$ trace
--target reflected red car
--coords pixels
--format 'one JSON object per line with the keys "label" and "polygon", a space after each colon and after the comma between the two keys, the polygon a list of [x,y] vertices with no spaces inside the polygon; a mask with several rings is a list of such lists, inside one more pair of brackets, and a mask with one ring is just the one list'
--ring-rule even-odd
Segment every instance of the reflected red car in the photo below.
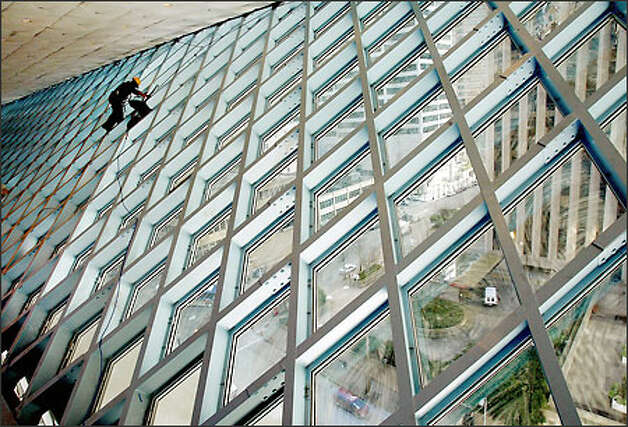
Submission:
{"label": "reflected red car", "polygon": [[369,410],[368,406],[366,402],[343,387],[340,387],[335,394],[335,404],[340,407],[356,416],[360,418],[365,418],[368,414]]}

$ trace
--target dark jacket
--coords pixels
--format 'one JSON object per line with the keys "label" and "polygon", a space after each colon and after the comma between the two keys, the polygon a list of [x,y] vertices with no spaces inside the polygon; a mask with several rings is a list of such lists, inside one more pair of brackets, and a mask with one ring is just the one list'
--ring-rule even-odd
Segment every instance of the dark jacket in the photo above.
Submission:
{"label": "dark jacket", "polygon": [[137,95],[141,95],[142,94],[138,89],[134,81],[129,81],[121,84],[109,95],[109,100],[114,102],[117,101],[119,102],[125,100],[133,93]]}

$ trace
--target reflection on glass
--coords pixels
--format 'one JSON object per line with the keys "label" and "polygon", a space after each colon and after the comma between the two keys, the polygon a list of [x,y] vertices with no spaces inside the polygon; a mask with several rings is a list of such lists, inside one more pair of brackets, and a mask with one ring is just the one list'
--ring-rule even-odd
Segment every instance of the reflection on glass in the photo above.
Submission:
{"label": "reflection on glass", "polygon": [[550,175],[522,200],[513,207],[507,210],[506,221],[531,284],[535,289],[539,288],[558,271],[576,256],[580,250],[589,244],[624,212],[584,149],[580,148],[569,159]]}
{"label": "reflection on glass", "polygon": [[101,382],[94,406],[91,413],[95,413],[107,404],[130,385],[143,340],[143,336],[121,350],[108,361],[106,365],[103,378]]}
{"label": "reflection on glass", "polygon": [[373,183],[373,172],[370,154],[366,151],[361,154],[356,156],[347,167],[326,185],[316,192],[315,196],[316,216],[316,228],[317,230],[338,214],[344,209]]}
{"label": "reflection on glass", "polygon": [[231,164],[227,166],[218,174],[213,177],[207,181],[204,192],[204,200],[208,201],[220,191],[224,188],[224,186],[236,177],[239,171],[241,157],[239,155]]}
{"label": "reflection on glass", "polygon": [[153,227],[152,235],[147,249],[154,247],[156,243],[161,241],[165,237],[171,233],[177,226],[179,219],[180,214],[182,210],[182,204],[176,208],[165,218],[158,223]]}
{"label": "reflection on glass", "polygon": [[146,425],[190,425],[192,418],[197,387],[200,375],[201,362],[199,361],[177,378],[156,394],[151,400]]}
{"label": "reflection on glass", "polygon": [[[366,15],[360,19],[364,28],[365,28],[377,20],[387,12],[395,3],[391,1],[381,1],[376,3]],[[370,7],[374,2],[361,2],[360,5],[367,5]]]}
{"label": "reflection on glass", "polygon": [[174,306],[172,314],[172,326],[168,338],[168,342],[166,346],[166,354],[171,352],[191,336],[198,331],[199,328],[208,322],[210,318],[216,291],[216,280],[215,278],[201,285],[182,300]]}
{"label": "reflection on glass", "polygon": [[573,1],[552,1],[540,3],[541,6],[523,22],[525,26],[532,36],[541,41],[572,14],[577,8],[586,3]]}
{"label": "reflection on glass", "polygon": [[599,284],[552,324],[548,332],[552,341],[571,394],[583,424],[610,425],[618,423],[626,424],[626,415],[619,410],[620,405],[626,405],[626,335],[627,331],[626,318],[626,272],[625,262],[616,268]]}
{"label": "reflection on glass", "polygon": [[188,179],[189,179],[195,170],[195,167],[198,161],[198,158],[195,158],[185,166],[171,178],[168,192],[172,192],[182,184]]}
{"label": "reflection on glass", "polygon": [[299,109],[296,108],[275,124],[266,133],[262,135],[262,152],[264,152],[292,130],[298,123],[299,119]]}
{"label": "reflection on glass", "polygon": [[265,408],[261,413],[254,417],[251,421],[246,423],[245,425],[261,426],[264,425],[282,425],[283,403],[283,395],[280,398],[273,402]]}
{"label": "reflection on glass", "polygon": [[441,6],[446,2],[442,1],[422,1],[424,2],[420,2],[420,7],[423,17],[427,19],[429,17]]}
{"label": "reflection on glass", "polygon": [[424,44],[409,54],[384,77],[374,85],[376,96],[375,109],[380,108],[387,103],[400,91],[404,89],[413,80],[432,64],[432,58]]}
{"label": "reflection on glass", "polygon": [[253,319],[234,334],[229,352],[229,365],[226,374],[226,387],[223,401],[225,405],[238,394],[244,390],[263,373],[277,362],[286,354],[288,312],[288,298],[287,293],[279,302],[265,309],[257,315]]}
{"label": "reflection on glass", "polygon": [[493,120],[475,139],[490,179],[494,179],[509,168],[513,161],[523,156],[526,152],[558,123],[562,117],[557,109],[554,101],[540,82],[533,87],[500,116]]}
{"label": "reflection on glass", "polygon": [[296,177],[297,161],[296,154],[288,158],[287,162],[283,162],[271,172],[270,176],[264,179],[255,187],[253,209],[253,213],[257,212],[267,202],[276,195],[286,190]]}
{"label": "reflection on glass", "polygon": [[125,252],[123,252],[107,265],[100,270],[99,275],[96,282],[95,292],[102,288],[108,284],[112,281],[119,279],[120,273],[124,259]]}
{"label": "reflection on glass", "polygon": [[395,356],[389,315],[385,314],[366,327],[362,335],[354,338],[341,350],[311,372],[312,392],[311,424],[318,425],[378,425],[398,408],[398,391]]}
{"label": "reflection on glass", "polygon": [[409,298],[415,336],[421,382],[423,386],[428,383],[467,351],[504,318],[518,307],[519,303],[503,254],[492,230],[488,230],[426,282],[420,284],[418,289],[410,291]]}
{"label": "reflection on glass", "polygon": [[55,327],[61,319],[65,308],[67,304],[67,298],[55,307],[49,312],[47,317],[40,332],[40,336],[42,336]]}
{"label": "reflection on glass", "polygon": [[367,64],[371,64],[393,46],[395,46],[404,35],[411,31],[410,30],[418,25],[414,12],[410,10],[411,11],[395,23],[378,39],[366,49],[366,56]]}
{"label": "reflection on glass", "polygon": [[155,295],[165,271],[165,263],[162,263],[144,278],[134,284],[132,294],[126,312],[125,318],[129,317]]}
{"label": "reflection on glass", "polygon": [[351,103],[333,119],[314,135],[315,157],[317,159],[321,157],[330,150],[347,135],[351,133],[356,128],[364,123],[365,117],[364,103],[361,96]]}
{"label": "reflection on glass", "polygon": [[85,353],[86,353],[89,348],[100,321],[100,317],[98,317],[77,331],[72,338],[69,345],[61,367],[62,369],[70,365]]}
{"label": "reflection on glass", "polygon": [[628,143],[626,129],[626,109],[625,109],[613,119],[604,127],[604,131],[620,153],[624,160],[626,160],[626,154]]}
{"label": "reflection on glass", "polygon": [[506,35],[501,41],[493,47],[477,62],[463,73],[458,75],[452,83],[457,96],[460,101],[462,108],[466,105],[483,91],[501,74],[508,74],[507,70],[521,58],[522,54],[509,35]]}
{"label": "reflection on glass", "polygon": [[413,111],[410,112],[400,120],[382,135],[386,148],[386,152],[388,159],[385,167],[388,169],[393,167],[413,149],[426,139],[442,125],[449,120],[452,114],[446,95],[441,89],[436,94],[430,97],[426,102],[418,104]]}
{"label": "reflection on glass", "polygon": [[372,220],[356,233],[347,239],[332,253],[315,266],[313,270],[313,277],[314,283],[312,296],[316,315],[313,329],[319,328],[330,319],[339,311],[376,281],[384,272],[383,254],[378,220]]}
{"label": "reflection on glass", "polygon": [[464,396],[462,401],[457,404],[438,419],[436,425],[554,425],[561,424],[559,419],[534,345],[530,344],[504,366],[484,379],[480,387],[471,393]]}
{"label": "reflection on glass", "polygon": [[217,219],[212,221],[205,227],[200,230],[192,236],[192,241],[188,253],[188,261],[186,264],[186,268],[187,268],[193,265],[200,259],[209,254],[212,248],[221,243],[225,236],[230,216],[230,208],[224,214],[220,215]]}
{"label": "reflection on glass", "polygon": [[139,216],[143,213],[144,207],[144,201],[140,206],[135,208],[129,213],[123,217],[119,229],[119,231],[125,228],[130,225],[134,228],[137,223]]}
{"label": "reflection on glass", "polygon": [[446,53],[455,45],[463,39],[467,35],[474,32],[474,30],[484,19],[488,17],[491,12],[491,10],[487,2],[468,2],[467,10],[474,9],[453,26],[451,30],[441,34],[435,38],[436,46],[442,56]]}
{"label": "reflection on glass", "polygon": [[430,175],[417,181],[417,185],[412,187],[395,200],[394,211],[401,255],[405,256],[436,230],[446,223],[456,212],[467,204],[480,192],[475,175],[465,149],[463,147],[449,159],[437,168],[433,168]]}
{"label": "reflection on glass", "polygon": [[614,19],[610,19],[597,31],[591,35],[589,39],[566,58],[557,68],[570,86],[574,89],[577,96],[583,101],[604,84],[615,73],[626,65],[626,31]]}
{"label": "reflection on glass", "polygon": [[358,62],[356,57],[349,62],[339,70],[337,71],[335,75],[313,94],[314,109],[318,109],[322,105],[337,92],[358,73]]}
{"label": "reflection on glass", "polygon": [[72,271],[74,271],[80,269],[85,263],[89,258],[91,254],[94,247],[93,243],[89,247],[77,255],[74,261],[74,265],[72,267]]}
{"label": "reflection on glass", "polygon": [[265,235],[258,239],[245,249],[241,284],[239,293],[245,292],[249,287],[255,283],[262,277],[264,273],[270,269],[289,254],[292,248],[292,235],[294,219],[293,212],[276,223]]}
{"label": "reflection on glass", "polygon": [[276,105],[279,100],[283,99],[284,95],[289,92],[296,93],[299,91],[302,78],[302,70],[299,70],[298,72],[290,76],[286,82],[284,83],[270,95],[266,99],[266,103],[265,107],[267,111],[268,110],[275,105]]}

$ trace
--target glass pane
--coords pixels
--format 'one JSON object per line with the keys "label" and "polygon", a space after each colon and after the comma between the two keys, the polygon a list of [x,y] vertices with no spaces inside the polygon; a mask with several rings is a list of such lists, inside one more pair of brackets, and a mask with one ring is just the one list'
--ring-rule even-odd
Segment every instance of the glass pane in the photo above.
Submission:
{"label": "glass pane", "polygon": [[105,377],[101,383],[97,400],[92,412],[96,412],[107,404],[130,385],[135,367],[143,340],[143,338],[141,338],[108,361],[105,371]]}
{"label": "glass pane", "polygon": [[[611,19],[583,44],[566,58],[557,68],[570,86],[574,89],[577,96],[583,101],[608,81],[609,77],[620,70],[626,63],[625,45],[626,41],[626,31],[614,19]],[[621,42],[621,58],[618,58],[618,49]]]}
{"label": "glass pane", "polygon": [[[366,15],[360,19],[364,28],[376,21],[388,11],[395,3],[390,1],[381,1],[371,8],[371,9]],[[359,4],[366,4],[371,3],[370,8],[372,4],[371,2],[362,2]]]}
{"label": "glass pane", "polygon": [[315,134],[314,138],[315,148],[315,158],[317,159],[321,157],[332,148],[346,136],[359,126],[364,123],[365,117],[364,103],[361,97],[353,102],[341,112],[321,130]]}
{"label": "glass pane", "polygon": [[576,256],[579,250],[588,245],[624,212],[584,149],[581,148],[514,207],[508,210],[506,221],[531,284],[535,289],[539,288],[558,271]]}
{"label": "glass pane", "polygon": [[297,161],[296,156],[293,156],[293,160],[288,163],[287,165],[279,166],[279,170],[271,177],[259,185],[255,188],[253,212],[254,213],[261,208],[272,198],[276,195],[286,190],[292,183],[296,177]]}
{"label": "glass pane", "polygon": [[506,365],[493,374],[476,390],[441,417],[435,424],[439,425],[555,425],[560,423],[536,350],[534,345],[530,345]]}
{"label": "glass pane", "polygon": [[321,106],[355,76],[358,74],[358,62],[356,57],[335,74],[331,79],[315,92],[313,97],[314,109],[317,109]]}
{"label": "glass pane", "polygon": [[246,425],[253,425],[257,426],[266,425],[282,425],[283,401],[283,396],[278,402],[265,409],[265,411],[250,422]]}
{"label": "glass pane", "polygon": [[151,403],[151,409],[147,423],[149,425],[190,425],[192,418],[196,393],[199,379],[201,364],[199,363],[188,372],[178,378],[163,391],[154,397]]}
{"label": "glass pane", "polygon": [[70,343],[62,368],[70,365],[85,353],[86,353],[90,346],[100,321],[100,317],[98,317],[81,330],[75,334]]}
{"label": "glass pane", "polygon": [[507,75],[509,68],[521,58],[522,54],[514,43],[510,36],[506,35],[506,37],[488,52],[477,62],[462,74],[457,76],[452,84],[462,107],[464,107],[478,95],[483,91],[501,74]]}
{"label": "glass pane", "polygon": [[298,124],[299,120],[299,112],[297,108],[294,111],[287,115],[284,119],[280,121],[276,124],[267,132],[262,136],[262,152],[266,151],[287,134]]}
{"label": "glass pane", "polygon": [[314,289],[313,299],[316,316],[313,329],[319,328],[378,279],[384,272],[383,255],[378,221],[372,221],[355,235],[345,240],[340,247],[313,269]]}
{"label": "glass pane", "polygon": [[177,226],[179,219],[180,214],[182,209],[179,207],[164,220],[156,225],[153,230],[153,236],[151,240],[149,245],[149,249],[151,248],[162,239],[171,233]]}
{"label": "glass pane", "polygon": [[289,254],[292,248],[292,235],[294,219],[293,214],[290,217],[282,221],[263,237],[246,249],[240,292],[244,292],[261,278],[263,274],[275,265]]}
{"label": "glass pane", "polygon": [[208,322],[210,318],[216,291],[216,281],[214,280],[196,290],[189,296],[174,308],[173,315],[173,324],[167,348],[167,352],[171,352],[197,331],[200,327]]}
{"label": "glass pane", "polygon": [[449,120],[452,114],[446,95],[442,90],[439,90],[437,95],[430,100],[427,104],[421,105],[413,112],[404,117],[388,131],[384,134],[383,138],[386,149],[387,159],[386,169],[392,168],[413,149],[425,140],[443,124]]}
{"label": "glass pane", "polygon": [[211,223],[210,226],[193,237],[193,241],[189,251],[187,267],[194,265],[199,260],[208,254],[212,248],[221,243],[224,238],[225,238],[231,211],[230,210],[216,220]]}
{"label": "glass pane", "polygon": [[548,330],[571,394],[583,424],[608,425],[619,423],[626,424],[626,416],[618,408],[618,404],[626,406],[626,318],[627,314],[625,300],[626,290],[626,274],[625,263],[617,268],[581,300],[565,313]]}
{"label": "glass pane", "polygon": [[83,266],[90,256],[94,246],[93,247],[93,243],[91,246],[76,256],[74,264],[72,269],[73,271],[77,270]]}
{"label": "glass pane", "polygon": [[195,167],[197,163],[197,158],[187,165],[171,179],[169,190],[169,193],[173,191],[190,177],[195,170]]}
{"label": "glass pane", "polygon": [[398,408],[398,391],[395,358],[389,314],[369,327],[365,334],[312,372],[312,425],[354,425],[358,424],[367,425],[379,424]]}
{"label": "glass pane", "polygon": [[541,41],[557,27],[580,6],[586,2],[568,1],[553,1],[543,3],[542,2],[540,7],[523,22],[525,26],[532,36]]}
{"label": "glass pane", "polygon": [[322,227],[330,220],[342,211],[374,182],[371,157],[369,153],[365,155],[357,156],[357,164],[353,161],[353,166],[350,165],[348,170],[331,180],[329,185],[324,186],[321,190],[316,192],[315,199],[316,213],[316,230]]}
{"label": "glass pane", "polygon": [[422,1],[419,6],[421,10],[423,17],[427,19],[429,17],[441,6],[446,2],[443,1]]}
{"label": "glass pane", "polygon": [[228,166],[224,172],[218,175],[207,181],[204,196],[205,201],[208,201],[220,191],[224,188],[224,186],[232,180],[238,175],[239,171],[240,162],[241,158],[239,157],[232,165]]}
{"label": "glass pane", "polygon": [[474,28],[490,15],[491,10],[487,3],[481,2],[474,2],[467,7],[474,9],[470,13],[448,31],[435,38],[436,45],[442,56],[447,52],[463,38],[474,31]]}
{"label": "glass pane", "polygon": [[144,207],[143,203],[139,208],[134,209],[132,212],[127,215],[122,219],[121,224],[119,230],[121,230],[126,227],[132,224],[133,224],[134,227],[139,216],[143,213]]}
{"label": "glass pane", "polygon": [[366,49],[366,54],[367,64],[372,64],[375,60],[381,56],[393,46],[395,46],[403,36],[409,32],[413,28],[418,25],[418,23],[412,10],[407,15],[391,26],[388,31]]}
{"label": "glass pane", "polygon": [[277,362],[286,354],[288,312],[288,299],[286,295],[280,302],[262,312],[233,336],[230,352],[230,360],[226,379],[227,385],[223,403],[226,404],[239,393],[243,391],[263,373]]}
{"label": "glass pane", "polygon": [[146,278],[134,286],[129,307],[127,310],[127,314],[125,318],[130,316],[141,307],[157,293],[157,290],[164,274],[165,266],[163,264]]}
{"label": "glass pane", "polygon": [[410,307],[415,335],[421,382],[423,386],[428,383],[468,350],[499,323],[504,318],[519,306],[518,298],[501,249],[491,228],[465,249],[426,282],[419,285],[418,289],[410,291]]}
{"label": "glass pane", "polygon": [[96,286],[94,292],[100,289],[107,284],[114,280],[117,280],[119,277],[125,254],[123,252],[113,261],[107,266],[102,268],[100,271]]}
{"label": "glass pane", "polygon": [[507,110],[483,130],[475,139],[490,179],[495,179],[510,167],[513,161],[523,156],[527,151],[531,147],[555,126],[559,123],[562,117],[557,109],[554,101],[540,83],[539,83],[534,86]]}
{"label": "glass pane", "polygon": [[628,144],[626,129],[626,109],[625,109],[606,125],[603,130],[618,150],[625,161]]}
{"label": "glass pane", "polygon": [[397,93],[405,88],[413,80],[432,64],[432,59],[430,54],[423,47],[411,53],[385,77],[374,86],[376,94],[375,101],[375,109],[381,108],[384,105]]}
{"label": "glass pane", "polygon": [[66,305],[67,304],[67,300],[51,310],[46,319],[39,336],[42,336],[55,327],[61,319]]}
{"label": "glass pane", "polygon": [[430,235],[444,224],[459,210],[467,204],[480,192],[473,169],[465,149],[461,149],[441,166],[433,169],[431,175],[420,179],[417,184],[395,201],[394,211],[401,255],[405,256],[409,253]]}

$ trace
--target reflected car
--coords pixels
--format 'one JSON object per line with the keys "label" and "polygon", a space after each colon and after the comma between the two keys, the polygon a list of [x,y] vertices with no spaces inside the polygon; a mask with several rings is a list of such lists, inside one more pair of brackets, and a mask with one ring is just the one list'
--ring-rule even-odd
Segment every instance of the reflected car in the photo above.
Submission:
{"label": "reflected car", "polygon": [[334,397],[335,399],[335,404],[343,409],[360,418],[365,418],[368,414],[369,410],[368,406],[366,402],[343,387],[340,387],[336,392]]}
{"label": "reflected car", "polygon": [[485,288],[484,297],[484,305],[489,306],[494,306],[498,304],[499,300],[499,298],[497,294],[497,288],[492,286],[488,286]]}
{"label": "reflected car", "polygon": [[339,269],[339,271],[342,274],[346,274],[350,273],[356,269],[358,267],[354,264],[349,263],[345,264]]}

